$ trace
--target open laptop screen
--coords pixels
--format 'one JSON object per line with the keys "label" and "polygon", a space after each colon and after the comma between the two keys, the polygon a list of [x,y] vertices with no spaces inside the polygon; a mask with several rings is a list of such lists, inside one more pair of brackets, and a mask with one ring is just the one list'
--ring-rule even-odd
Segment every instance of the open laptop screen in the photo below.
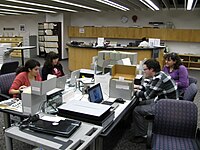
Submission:
{"label": "open laptop screen", "polygon": [[101,103],[103,100],[103,96],[101,88],[100,83],[99,83],[94,86],[88,89],[89,98],[90,102],[99,103]]}

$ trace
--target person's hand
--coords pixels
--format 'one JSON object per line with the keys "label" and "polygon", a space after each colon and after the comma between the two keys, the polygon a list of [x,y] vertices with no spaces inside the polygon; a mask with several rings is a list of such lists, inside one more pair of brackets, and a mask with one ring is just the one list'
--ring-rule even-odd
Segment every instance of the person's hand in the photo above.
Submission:
{"label": "person's hand", "polygon": [[134,83],[134,90],[137,89],[141,88],[140,87],[140,85],[135,85]]}

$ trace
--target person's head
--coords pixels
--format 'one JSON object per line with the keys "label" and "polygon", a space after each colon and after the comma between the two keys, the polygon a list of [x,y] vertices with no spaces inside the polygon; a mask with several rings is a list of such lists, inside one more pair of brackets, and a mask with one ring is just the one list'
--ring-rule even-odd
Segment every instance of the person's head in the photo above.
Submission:
{"label": "person's head", "polygon": [[53,66],[57,65],[59,62],[59,57],[57,53],[51,51],[51,52],[48,53],[46,59],[46,61],[45,61],[48,65]]}
{"label": "person's head", "polygon": [[39,71],[40,64],[37,60],[31,59],[30,59],[26,61],[25,66],[23,66],[16,71],[16,74],[19,74],[21,72],[27,72],[31,74],[33,76],[37,76],[37,75]]}
{"label": "person's head", "polygon": [[144,37],[143,36],[142,41],[147,41],[146,37]]}
{"label": "person's head", "polygon": [[159,62],[155,59],[149,59],[145,61],[143,65],[144,75],[147,77],[152,77],[158,72],[160,72],[161,68]]}
{"label": "person's head", "polygon": [[165,63],[166,66],[169,67],[176,69],[178,69],[180,65],[182,65],[181,59],[177,53],[172,53],[174,52],[170,53],[164,55]]}

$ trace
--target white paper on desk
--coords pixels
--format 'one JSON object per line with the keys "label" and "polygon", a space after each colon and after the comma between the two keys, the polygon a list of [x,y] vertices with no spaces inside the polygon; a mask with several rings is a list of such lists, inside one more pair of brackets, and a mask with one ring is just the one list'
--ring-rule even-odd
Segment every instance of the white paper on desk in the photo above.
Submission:
{"label": "white paper on desk", "polygon": [[40,119],[52,122],[59,122],[61,120],[66,120],[62,117],[54,116],[42,116]]}
{"label": "white paper on desk", "polygon": [[131,58],[126,58],[122,59],[123,66],[124,65],[132,65],[130,59]]}
{"label": "white paper on desk", "polygon": [[47,76],[47,80],[57,77],[56,75],[48,74]]}
{"label": "white paper on desk", "polygon": [[109,95],[109,84],[111,77],[109,74],[108,72],[108,74],[100,75],[96,75],[94,76],[95,80],[95,84],[100,83],[101,84],[102,92],[106,94],[107,95]]}

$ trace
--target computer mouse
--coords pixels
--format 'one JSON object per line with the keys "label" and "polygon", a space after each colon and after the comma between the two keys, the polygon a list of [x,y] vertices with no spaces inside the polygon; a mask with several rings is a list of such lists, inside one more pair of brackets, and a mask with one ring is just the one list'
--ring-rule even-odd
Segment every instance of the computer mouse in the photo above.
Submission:
{"label": "computer mouse", "polygon": [[122,104],[126,101],[122,99],[124,98],[117,98],[115,101],[115,102],[119,103],[123,103]]}

